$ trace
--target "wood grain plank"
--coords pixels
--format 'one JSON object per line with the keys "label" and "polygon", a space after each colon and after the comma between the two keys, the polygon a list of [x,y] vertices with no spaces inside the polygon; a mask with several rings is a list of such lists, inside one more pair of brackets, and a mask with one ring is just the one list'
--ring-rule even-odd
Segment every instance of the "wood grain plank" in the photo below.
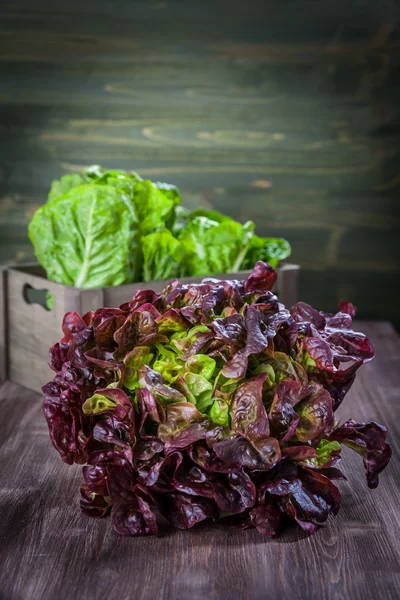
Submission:
{"label": "wood grain plank", "polygon": [[[79,466],[70,467],[61,462],[49,442],[46,424],[41,413],[39,396],[11,383],[2,383],[0,389],[1,413],[8,416],[0,422],[0,451],[2,458],[0,497],[0,559],[3,567],[0,573],[0,594],[8,600],[31,598],[64,600],[108,598],[162,599],[223,600],[234,597],[239,600],[272,598],[290,600],[330,600],[334,599],[371,600],[378,597],[393,600],[400,596],[400,526],[398,516],[400,465],[395,458],[381,477],[380,486],[371,492],[366,486],[361,459],[349,450],[345,452],[342,466],[349,480],[340,484],[343,496],[341,512],[313,536],[306,537],[297,529],[290,530],[281,538],[270,542],[251,529],[244,532],[220,526],[206,526],[186,532],[167,533],[161,538],[122,538],[113,533],[109,520],[91,520],[80,515],[78,507]],[[400,357],[400,338],[388,322],[358,322],[358,326],[370,336],[376,347],[376,359],[362,368],[339,413],[340,418],[375,419],[388,423],[395,456],[399,450],[400,428],[398,416],[399,406],[400,372],[397,365]]]}
{"label": "wood grain plank", "polygon": [[[110,168],[135,168],[141,175],[178,184],[187,206],[212,206],[239,219],[253,219],[262,235],[286,236],[293,245],[293,262],[302,264],[308,302],[329,310],[340,288],[349,293],[365,317],[388,318],[400,325],[398,310],[395,301],[400,273],[399,252],[398,157],[400,145],[399,25],[396,1],[338,0],[321,11],[317,0],[301,0],[297,11],[289,0],[278,3],[254,0],[250,9],[240,0],[215,0],[212,11],[201,1],[136,2],[117,0],[111,4],[76,0],[59,5],[49,0],[17,0],[0,5],[0,194],[0,263],[27,261],[34,256],[25,231],[33,210],[45,201],[51,180],[90,164],[101,163]],[[379,298],[369,292],[371,278],[380,291]]]}

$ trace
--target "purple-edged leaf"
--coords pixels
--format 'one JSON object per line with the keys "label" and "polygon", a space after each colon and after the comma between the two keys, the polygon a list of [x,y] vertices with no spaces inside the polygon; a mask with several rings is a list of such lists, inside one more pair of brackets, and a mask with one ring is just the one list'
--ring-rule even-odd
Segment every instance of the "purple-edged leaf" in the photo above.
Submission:
{"label": "purple-edged leaf", "polygon": [[346,445],[362,456],[367,476],[367,480],[369,488],[376,488],[379,482],[379,474],[387,465],[391,457],[392,452],[390,446],[386,443],[387,428],[375,422],[362,423],[358,423],[353,420],[350,420],[345,423],[333,429],[329,436],[329,440],[334,440]]}
{"label": "purple-edged leaf", "polygon": [[349,315],[353,319],[356,315],[357,309],[352,303],[345,301],[341,301],[339,305],[339,309],[341,313],[345,313]]}
{"label": "purple-edged leaf", "polygon": [[266,471],[273,467],[280,459],[281,455],[280,451],[279,442],[274,438],[264,438],[252,444],[244,437],[239,436],[213,444],[213,449],[218,458],[233,471],[235,471],[243,467],[247,468],[251,471]]}
{"label": "purple-edged leaf", "polygon": [[158,534],[158,530],[156,516],[153,509],[148,502],[150,498],[145,492],[147,488],[137,485],[137,479],[133,471],[125,467],[115,467],[109,474],[108,486],[113,504],[112,513],[112,520],[114,528],[118,533],[128,535],[141,535]]}
{"label": "purple-edged leaf", "polygon": [[153,459],[154,456],[163,452],[164,446],[162,442],[155,436],[148,436],[144,437],[138,437],[135,445],[132,452],[133,456],[136,460],[143,461],[147,461]]}
{"label": "purple-edged leaf", "polygon": [[135,468],[137,472],[139,483],[152,488],[154,491],[162,493],[174,491],[174,486],[173,481],[177,470],[183,459],[181,452],[176,452],[166,456],[154,456],[151,460],[141,461],[135,464]]}
{"label": "purple-edged leaf", "polygon": [[209,448],[213,448],[214,444],[220,441],[226,440],[233,436],[229,426],[222,425],[220,424],[215,424],[214,421],[212,425],[206,434],[206,443]]}
{"label": "purple-edged leaf", "polygon": [[158,332],[161,334],[165,334],[169,335],[176,332],[185,331],[189,330],[190,324],[176,309],[171,309],[166,312],[158,317],[156,320],[158,327]]}
{"label": "purple-edged leaf", "polygon": [[305,461],[309,459],[317,459],[317,454],[315,448],[307,445],[296,445],[292,446],[288,446],[281,449],[282,457],[290,458],[293,461]]}
{"label": "purple-edged leaf", "polygon": [[93,367],[93,372],[95,376],[103,379],[107,385],[119,382],[121,377],[121,373],[122,363],[116,361],[113,352],[100,348],[96,346],[84,354],[89,364],[90,363]]}
{"label": "purple-edged leaf", "polygon": [[300,419],[299,414],[292,408],[297,405],[308,393],[308,386],[303,384],[297,380],[284,380],[277,385],[269,413],[269,419],[275,435],[281,440],[281,444],[285,443],[290,440],[294,434]]}
{"label": "purple-edged leaf", "polygon": [[139,387],[139,371],[142,366],[150,363],[154,355],[148,346],[136,346],[135,348],[126,354],[123,360],[124,366],[122,380],[122,384],[128,389],[132,390]]}
{"label": "purple-edged leaf", "polygon": [[[236,463],[234,458],[232,462],[229,462],[226,458],[220,459],[213,450],[200,443],[197,443],[187,449],[188,454],[195,464],[207,471],[213,473],[227,473],[237,471],[241,468],[238,461]],[[245,439],[241,438],[246,443]]]}
{"label": "purple-edged leaf", "polygon": [[139,370],[139,380],[140,386],[148,389],[154,396],[157,399],[163,404],[167,404],[171,402],[181,402],[185,400],[185,396],[177,390],[165,384],[162,375],[152,369],[146,365],[142,365]]}
{"label": "purple-edged leaf", "polygon": [[202,307],[203,297],[208,293],[212,286],[208,284],[194,284],[189,286],[182,300],[182,306],[180,310],[181,314],[193,325],[200,325],[203,318]]}
{"label": "purple-edged leaf", "polygon": [[276,399],[283,403],[287,403],[294,407],[308,395],[310,391],[308,384],[304,385],[302,381],[298,380],[282,380],[277,386],[275,392]]}
{"label": "purple-edged leaf", "polygon": [[208,343],[213,337],[212,331],[206,325],[199,325],[189,330],[185,337],[173,340],[173,344],[181,353],[181,360],[187,360],[190,356],[200,354]]}
{"label": "purple-edged leaf", "polygon": [[128,460],[132,463],[132,447],[135,442],[134,423],[128,418],[123,420],[113,415],[108,415],[96,423],[93,429],[93,437],[94,439],[103,443],[115,445],[115,447],[123,449]]}
{"label": "purple-edged leaf", "polygon": [[202,301],[202,307],[203,323],[210,325],[215,318],[220,317],[225,307],[229,306],[234,293],[232,286],[226,281],[222,281],[220,282],[216,282],[214,286],[212,286],[208,293],[203,296]]}
{"label": "purple-edged leaf", "polygon": [[296,406],[296,411],[300,417],[299,423],[297,425],[295,435],[295,439],[302,442],[306,442],[323,436],[325,432],[330,430],[333,425],[334,420],[333,413],[332,399],[329,393],[320,384],[312,383],[309,386],[309,392],[307,397],[301,403]]}
{"label": "purple-edged leaf", "polygon": [[261,294],[256,296],[255,303],[260,309],[264,313],[275,313],[279,311],[279,303],[278,298],[272,291],[266,291]]}
{"label": "purple-edged leaf", "polygon": [[97,450],[92,452],[89,457],[88,462],[89,465],[104,466],[106,465],[112,467],[117,466],[127,466],[128,462],[124,454],[121,450],[113,449],[108,449],[106,450]]}
{"label": "purple-edged leaf", "polygon": [[192,305],[190,306],[185,306],[180,309],[181,314],[192,326],[196,326],[201,324],[202,316],[201,305]]}
{"label": "purple-edged leaf", "polygon": [[[366,363],[374,357],[374,347],[368,338],[362,333],[351,331],[333,330],[329,325],[325,338],[330,345],[334,345],[343,349],[344,349],[347,355],[356,358],[361,358]],[[337,354],[340,355],[340,354],[337,350]]]}
{"label": "purple-edged leaf", "polygon": [[83,484],[80,489],[81,496],[80,501],[80,506],[83,513],[90,517],[95,518],[101,518],[107,515],[112,505],[110,497],[105,497],[94,492],[89,489],[87,485]]}
{"label": "purple-edged leaf", "polygon": [[274,537],[279,533],[281,520],[281,513],[271,504],[261,506],[257,506],[250,511],[250,517],[251,523],[260,533],[269,537]]}
{"label": "purple-edged leaf", "polygon": [[222,374],[228,378],[241,378],[245,376],[248,364],[248,356],[252,354],[257,354],[268,348],[269,340],[273,338],[275,334],[275,330],[268,330],[265,325],[262,318],[262,313],[256,305],[250,305],[247,309],[245,317],[245,327],[247,332],[246,337],[246,344],[244,348],[240,350],[234,355],[233,359],[226,364],[222,370]]}
{"label": "purple-edged leaf", "polygon": [[[279,321],[279,326],[276,330],[276,334],[274,338],[274,346],[275,350],[286,353],[290,356],[297,340],[299,332],[299,324],[293,319],[290,316],[287,320],[283,321]],[[270,327],[275,326],[277,319],[269,325]]]}
{"label": "purple-edged leaf", "polygon": [[43,411],[48,425],[50,438],[53,445],[59,453],[63,461],[69,464],[76,463],[81,464],[86,462],[88,453],[86,447],[90,431],[88,424],[85,421],[83,416],[80,395],[69,388],[61,392],[59,396],[52,396],[46,395],[43,404]]}
{"label": "purple-edged leaf", "polygon": [[134,312],[134,311],[144,304],[151,304],[156,305],[160,295],[152,290],[137,290],[134,294],[131,300],[127,304],[127,306],[123,305],[121,309],[125,310],[130,310],[130,312]]}
{"label": "purple-edged leaf", "polygon": [[93,326],[96,345],[102,348],[107,348],[111,350],[115,349],[114,333],[123,325],[128,314],[120,309],[102,308],[96,311],[93,316]]}
{"label": "purple-edged leaf", "polygon": [[171,308],[179,307],[181,299],[183,298],[188,289],[188,286],[181,284],[178,280],[174,279],[168,283],[162,292],[156,303],[157,308],[162,312],[164,312]]}
{"label": "purple-edged leaf", "polygon": [[312,307],[308,304],[303,302],[299,302],[291,308],[291,314],[296,321],[300,323],[304,322],[313,324],[317,329],[324,329],[326,322],[324,315]]}
{"label": "purple-edged leaf", "polygon": [[304,457],[301,461],[301,465],[315,469],[326,469],[331,467],[341,460],[341,447],[338,441],[322,439],[315,449],[315,456],[310,456]]}
{"label": "purple-edged leaf", "polygon": [[245,348],[238,351],[233,357],[223,368],[221,372],[226,378],[231,379],[240,379],[244,377],[246,373],[248,366],[248,356],[247,349]]}
{"label": "purple-edged leaf", "polygon": [[301,482],[299,478],[299,468],[289,460],[279,462],[271,471],[266,474],[264,479],[259,486],[258,493],[258,503],[265,503],[265,493],[267,492],[272,495],[277,496],[285,496],[293,493],[301,487]]}
{"label": "purple-edged leaf", "polygon": [[85,354],[95,346],[93,327],[89,326],[75,334],[70,341],[68,351],[68,359],[74,367],[83,368],[89,364],[85,356]]}
{"label": "purple-edged leaf", "polygon": [[74,312],[69,312],[64,315],[62,326],[62,330],[64,334],[63,342],[67,342],[71,340],[75,334],[76,334],[87,327],[86,323],[78,313]]}
{"label": "purple-edged leaf", "polygon": [[92,364],[97,366],[100,370],[104,371],[113,370],[120,368],[121,364],[115,360],[113,352],[99,348],[97,346],[85,353],[85,358]]}
{"label": "purple-edged leaf", "polygon": [[301,469],[299,472],[299,479],[297,479],[295,489],[292,489],[288,495],[282,496],[279,500],[280,509],[284,512],[291,518],[297,521],[302,528],[309,533],[314,532],[318,526],[324,523],[327,519],[330,513],[336,514],[340,506],[340,493],[336,486],[326,477],[320,473],[306,469]]}
{"label": "purple-edged leaf", "polygon": [[165,494],[163,513],[166,518],[176,527],[180,529],[187,529],[191,528],[199,522],[203,521],[210,518],[214,521],[217,517],[217,510],[214,503],[210,499],[206,498],[193,496],[180,493]]}
{"label": "purple-edged leaf", "polygon": [[231,413],[232,429],[239,433],[248,440],[259,456],[264,466],[262,469],[269,468],[279,460],[280,456],[280,450],[278,440],[269,436],[270,431],[268,417],[262,399],[262,388],[267,375],[262,374],[248,380],[240,385],[233,398],[231,409]]}
{"label": "purple-edged leaf", "polygon": [[275,328],[270,329],[264,324],[261,311],[256,305],[250,305],[247,309],[245,317],[245,324],[247,332],[246,349],[248,355],[253,354],[258,354],[267,348],[269,340],[275,335]]}
{"label": "purple-edged leaf", "polygon": [[270,291],[275,283],[277,275],[274,269],[269,265],[259,260],[255,265],[251,274],[247,278],[244,283],[244,287],[245,293],[260,292]]}
{"label": "purple-edged leaf", "polygon": [[98,389],[95,394],[86,400],[82,406],[83,413],[87,416],[91,416],[97,414],[102,414],[113,413],[118,417],[123,418],[131,413],[133,409],[129,398],[123,390],[116,388],[106,388],[102,389]]}
{"label": "purple-edged leaf", "polygon": [[[329,511],[336,515],[340,508],[341,496],[340,492],[330,479],[321,473],[304,467],[301,471],[300,476],[303,486],[308,492],[310,497],[314,495],[314,499],[320,497],[329,505]],[[302,509],[306,512],[307,508],[303,505]]]}
{"label": "purple-edged leaf", "polygon": [[340,312],[333,315],[329,315],[325,314],[326,319],[329,329],[335,329],[346,330],[351,329],[352,323],[352,319],[350,315],[346,313]]}
{"label": "purple-edged leaf", "polygon": [[232,428],[252,442],[264,438],[268,438],[270,432],[269,423],[265,408],[262,399],[262,392],[263,384],[267,376],[265,373],[252,378],[241,384],[237,390],[232,401],[231,412]]}
{"label": "purple-edged leaf", "polygon": [[237,313],[224,318],[218,318],[213,321],[212,326],[215,333],[215,338],[237,349],[244,346],[246,342],[246,329],[243,315]]}
{"label": "purple-edged leaf", "polygon": [[68,359],[68,354],[69,346],[67,343],[59,342],[52,346],[49,350],[49,365],[51,369],[57,373],[61,370],[63,365]]}
{"label": "purple-edged leaf", "polygon": [[194,405],[188,402],[177,402],[166,407],[166,421],[158,426],[158,437],[165,445],[166,450],[169,451],[188,447],[195,442],[201,439],[205,439],[206,432],[210,425],[209,420],[201,413],[196,409]]}
{"label": "purple-edged leaf", "polygon": [[289,496],[285,496],[279,500],[279,507],[282,513],[286,513],[287,516],[298,523],[299,526],[307,533],[311,535],[313,533],[318,529],[318,525],[313,522],[307,521],[302,515],[302,511],[297,507]]}
{"label": "purple-edged leaf", "polygon": [[194,464],[189,459],[179,464],[172,479],[175,490],[185,494],[211,498],[214,498],[214,489],[211,481],[216,477],[210,473],[203,470]]}
{"label": "purple-edged leaf", "polygon": [[149,390],[144,388],[138,390],[136,395],[140,414],[140,420],[139,431],[142,435],[147,419],[153,422],[159,424],[165,421],[165,412],[161,404],[157,401]]}
{"label": "purple-edged leaf", "polygon": [[106,496],[108,495],[107,480],[107,467],[94,465],[85,465],[82,470],[85,483],[87,487],[90,491],[100,495]]}
{"label": "purple-edged leaf", "polygon": [[138,307],[135,311],[137,313],[141,313],[143,312],[149,314],[157,321],[157,320],[161,315],[157,308],[151,303],[145,303]]}
{"label": "purple-edged leaf", "polygon": [[318,368],[330,372],[335,372],[334,356],[330,346],[326,341],[318,337],[307,337],[302,339],[300,343],[303,348],[315,363]]}
{"label": "purple-edged leaf", "polygon": [[242,469],[236,472],[228,474],[223,477],[216,478],[212,483],[214,491],[214,498],[217,505],[220,510],[234,514],[243,512],[245,510],[254,506],[256,499],[256,488],[248,475]]}
{"label": "purple-edged leaf", "polygon": [[118,355],[123,354],[131,350],[137,345],[148,345],[156,343],[166,343],[169,339],[158,333],[158,329],[155,317],[149,310],[141,310],[150,305],[143,305],[133,313],[129,315],[125,322],[114,334],[114,339],[119,347],[117,351]]}
{"label": "purple-edged leaf", "polygon": [[109,494],[107,483],[110,470],[117,466],[127,466],[129,462],[125,454],[122,450],[112,449],[108,449],[104,450],[97,450],[92,452],[89,457],[87,465],[82,468],[84,480],[90,491],[94,492],[99,495],[108,496]]}
{"label": "purple-edged leaf", "polygon": [[320,377],[320,380],[331,396],[333,401],[333,408],[334,412],[338,409],[344,398],[354,382],[356,373],[354,373],[348,377],[345,377],[342,381],[340,377],[331,376],[331,374]]}

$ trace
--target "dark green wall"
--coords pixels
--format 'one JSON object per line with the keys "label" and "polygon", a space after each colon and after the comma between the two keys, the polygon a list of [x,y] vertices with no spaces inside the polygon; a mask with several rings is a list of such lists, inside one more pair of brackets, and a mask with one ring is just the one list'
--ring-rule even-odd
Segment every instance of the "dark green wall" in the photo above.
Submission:
{"label": "dark green wall", "polygon": [[255,219],[259,234],[285,236],[293,243],[293,260],[302,264],[302,297],[324,309],[333,309],[340,298],[348,298],[359,306],[361,316],[388,318],[399,324],[397,292],[399,283],[400,99],[400,53],[399,12],[395,2],[366,0],[250,2],[238,1],[101,1],[2,0],[0,16],[0,262],[30,261],[33,255],[25,229],[34,209],[44,202],[51,179],[93,163],[138,170],[141,174],[178,184],[187,205],[213,206],[239,219]]}

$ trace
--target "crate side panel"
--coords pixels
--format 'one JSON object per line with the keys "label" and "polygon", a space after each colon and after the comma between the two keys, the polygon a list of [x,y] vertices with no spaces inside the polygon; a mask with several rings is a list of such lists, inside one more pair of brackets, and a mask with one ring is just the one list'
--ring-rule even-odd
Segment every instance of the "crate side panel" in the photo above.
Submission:
{"label": "crate side panel", "polygon": [[90,311],[95,311],[99,308],[106,306],[110,306],[105,303],[105,295],[104,290],[107,288],[98,288],[94,289],[80,290],[79,293],[79,309],[78,311],[82,316],[86,313]]}
{"label": "crate side panel", "polygon": [[278,269],[278,277],[274,291],[279,296],[279,300],[289,309],[299,300],[299,280],[300,268],[296,265],[284,265],[282,268]]}
{"label": "crate side panel", "polygon": [[[51,378],[52,373],[48,365],[48,348],[62,337],[61,323],[66,310],[79,310],[79,291],[47,281],[41,277],[28,274],[18,270],[10,269],[8,273],[8,301],[9,361],[9,375],[10,379],[36,391],[40,391],[41,386]],[[54,304],[52,310],[47,310],[39,304],[28,304],[24,297],[24,288],[27,284],[36,290],[45,289],[51,292]]]}

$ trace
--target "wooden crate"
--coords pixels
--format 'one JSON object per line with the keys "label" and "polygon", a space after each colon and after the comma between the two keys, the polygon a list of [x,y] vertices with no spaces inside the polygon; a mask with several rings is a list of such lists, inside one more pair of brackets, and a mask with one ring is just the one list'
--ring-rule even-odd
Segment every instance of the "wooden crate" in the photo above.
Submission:
{"label": "wooden crate", "polygon": [[[62,337],[61,325],[64,314],[69,311],[75,311],[81,314],[103,306],[116,307],[130,299],[134,291],[143,288],[161,291],[165,285],[165,281],[129,284],[120,286],[84,290],[48,281],[42,268],[37,265],[24,265],[24,266],[1,268],[0,276],[0,379],[10,379],[30,389],[40,392],[42,386],[53,377],[48,364],[48,349]],[[278,278],[274,291],[286,306],[292,306],[298,299],[298,282],[299,266],[290,264],[286,264],[277,269]],[[221,279],[244,279],[250,271],[243,271],[238,273],[212,276]],[[51,293],[54,303],[51,311],[45,308],[42,301],[47,291]],[[204,277],[180,279],[184,283],[196,283],[201,281]],[[41,303],[34,302],[36,297]]]}

